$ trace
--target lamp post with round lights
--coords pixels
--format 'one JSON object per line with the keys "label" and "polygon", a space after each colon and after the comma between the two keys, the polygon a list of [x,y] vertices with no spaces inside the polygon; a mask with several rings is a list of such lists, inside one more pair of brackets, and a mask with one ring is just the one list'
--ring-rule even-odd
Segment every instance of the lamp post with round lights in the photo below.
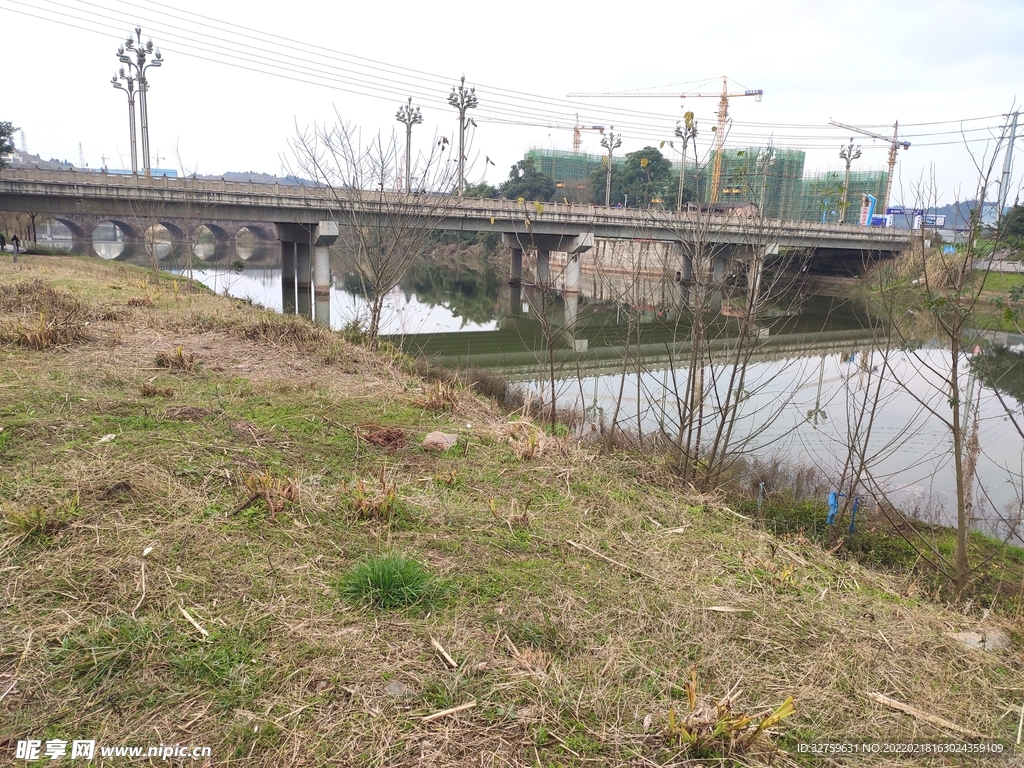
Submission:
{"label": "lamp post with round lights", "polygon": [[610,126],[609,131],[600,141],[601,146],[608,150],[606,160],[607,172],[606,177],[605,206],[610,207],[612,167],[613,150],[621,146],[621,138],[612,131],[615,126]]}
{"label": "lamp post with round lights", "polygon": [[[150,175],[149,129],[148,122],[147,95],[149,84],[147,73],[148,69],[162,66],[163,61],[160,49],[155,49],[152,40],[142,43],[140,27],[135,27],[135,39],[129,34],[123,46],[118,48],[118,60],[127,65],[138,86],[143,168],[146,175]],[[135,53],[134,62],[128,53]]]}
{"label": "lamp post with round lights", "polygon": [[457,91],[454,85],[448,99],[448,103],[459,110],[459,147],[458,170],[458,195],[462,197],[464,189],[465,134],[466,122],[466,110],[477,107],[479,102],[475,94],[475,88],[465,89],[465,77],[463,76]]}
{"label": "lamp post with round lights", "polygon": [[411,103],[412,99],[409,96],[407,104],[401,105],[396,114],[396,120],[406,125],[405,170],[405,193],[411,192],[411,145],[412,125],[423,123],[423,118],[419,107],[413,107]]}
{"label": "lamp post with round lights", "polygon": [[861,150],[859,146],[855,146],[851,137],[849,145],[845,147],[841,147],[839,154],[840,158],[845,161],[845,173],[842,198],[840,206],[840,214],[839,223],[845,223],[845,219],[848,202],[848,194],[851,164],[853,160],[858,159],[861,155]]}
{"label": "lamp post with round lights", "polygon": [[675,135],[682,140],[682,156],[679,180],[677,200],[677,211],[683,211],[683,204],[687,151],[688,145],[691,139],[695,139],[697,132],[697,127],[693,112],[689,111],[684,114],[684,120],[677,123],[675,130]]}
{"label": "lamp post with round lights", "polygon": [[[111,79],[112,87],[126,92],[128,99],[130,130],[130,145],[132,169],[133,176],[138,173],[136,135],[135,106],[135,78],[127,74],[122,66],[118,74],[115,74]],[[119,81],[124,80],[124,85]]]}

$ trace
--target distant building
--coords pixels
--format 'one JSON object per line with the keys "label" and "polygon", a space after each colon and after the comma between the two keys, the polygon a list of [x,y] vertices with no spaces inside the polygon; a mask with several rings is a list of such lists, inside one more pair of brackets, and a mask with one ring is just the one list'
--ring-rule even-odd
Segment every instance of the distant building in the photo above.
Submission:
{"label": "distant building", "polygon": [[[806,153],[800,149],[753,146],[723,150],[717,204],[724,211],[741,211],[747,216],[750,210],[763,211],[766,217],[793,220],[836,222],[840,220],[844,170],[806,173],[805,166]],[[551,177],[559,189],[581,190],[586,188],[591,174],[604,166],[605,156],[559,150],[532,148],[525,154],[524,159],[532,160],[536,170]],[[862,194],[871,194],[880,199],[884,194],[888,178],[886,170],[851,172],[846,223],[857,223]],[[713,152],[706,163],[686,162],[686,185],[701,204],[701,210],[707,210],[715,161]],[[612,157],[613,173],[624,161],[624,157]]]}

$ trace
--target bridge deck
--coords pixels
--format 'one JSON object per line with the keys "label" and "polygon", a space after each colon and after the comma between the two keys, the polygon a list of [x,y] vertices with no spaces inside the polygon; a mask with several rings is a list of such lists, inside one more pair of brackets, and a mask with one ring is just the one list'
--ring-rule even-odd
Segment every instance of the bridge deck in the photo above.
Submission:
{"label": "bridge deck", "polygon": [[418,217],[440,230],[551,235],[591,233],[598,238],[746,244],[771,243],[784,247],[824,248],[892,252],[908,247],[908,232],[846,225],[760,219],[693,212],[679,213],[657,209],[607,208],[590,204],[542,203],[462,198],[448,195],[365,192],[283,184],[264,184],[191,178],[137,177],[94,172],[5,169],[0,172],[0,209],[56,215],[131,216],[134,208],[146,207],[149,219],[229,219],[241,221],[309,224],[353,215],[370,220],[391,216]]}

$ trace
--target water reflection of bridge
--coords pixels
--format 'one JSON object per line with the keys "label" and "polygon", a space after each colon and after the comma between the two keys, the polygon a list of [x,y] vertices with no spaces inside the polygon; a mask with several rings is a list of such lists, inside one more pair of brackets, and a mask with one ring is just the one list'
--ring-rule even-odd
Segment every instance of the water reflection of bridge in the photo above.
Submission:
{"label": "water reflection of bridge", "polygon": [[[621,374],[624,358],[640,356],[645,370],[661,370],[671,367],[684,370],[691,348],[689,340],[655,344],[592,346],[582,353],[566,347],[554,350],[555,365],[560,378],[566,374],[583,377]],[[848,355],[855,350],[878,343],[878,333],[869,329],[857,329],[814,333],[793,333],[768,336],[757,340],[749,361],[762,362],[836,354]],[[463,353],[456,351],[460,339],[465,343],[467,334],[450,334],[452,350],[445,354],[427,354],[428,359],[434,364],[458,370],[487,370],[517,382],[537,380],[540,370],[549,364],[548,349],[539,347],[532,350],[512,348],[514,341],[500,351]],[[712,342],[711,347],[719,352],[717,360],[729,360],[729,352],[736,350],[737,338],[722,337]],[[437,349],[444,341],[436,338],[431,347]]]}

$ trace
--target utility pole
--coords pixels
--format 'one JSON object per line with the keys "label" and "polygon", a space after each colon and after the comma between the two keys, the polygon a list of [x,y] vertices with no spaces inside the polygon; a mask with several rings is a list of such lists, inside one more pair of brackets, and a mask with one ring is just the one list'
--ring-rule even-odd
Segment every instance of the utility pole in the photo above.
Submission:
{"label": "utility pole", "polygon": [[[160,49],[155,49],[152,40],[148,40],[144,46],[141,40],[141,27],[136,27],[134,31],[137,39],[133,39],[130,33],[125,42],[118,50],[119,61],[127,65],[138,86],[140,109],[140,119],[142,146],[142,158],[145,175],[150,176],[150,165],[148,115],[146,95],[149,89],[148,78],[146,74],[148,69],[162,66],[163,61]],[[125,51],[135,53],[136,57],[134,62]],[[136,163],[133,162],[133,173],[137,173]],[[134,135],[134,117],[132,131]]]}
{"label": "utility pole", "polygon": [[845,217],[848,201],[848,195],[851,166],[853,160],[858,159],[861,155],[861,150],[859,146],[855,146],[851,136],[849,145],[845,147],[840,147],[839,157],[845,161],[845,173],[842,198],[840,205],[840,214],[839,223],[845,223]]}
{"label": "utility pole", "polygon": [[674,134],[682,140],[682,156],[677,201],[677,211],[681,212],[683,208],[683,199],[685,172],[686,156],[687,147],[690,139],[695,139],[697,132],[697,128],[693,112],[689,111],[684,114],[684,122],[678,122]]}
{"label": "utility pole", "polygon": [[464,86],[466,77],[462,76],[460,85],[457,90],[453,87],[448,99],[449,104],[459,110],[459,147],[458,170],[458,196],[462,198],[464,190],[465,135],[466,121],[466,110],[477,107],[479,102],[475,94],[475,87],[467,90]]}
{"label": "utility pole", "polygon": [[1003,169],[999,185],[998,204],[996,223],[997,228],[1001,225],[1008,192],[1011,181],[1012,169],[1012,154],[1016,136],[1016,131],[1020,112],[1018,111],[1005,116],[1012,119],[1009,135],[1009,141],[1004,158]]}
{"label": "utility pole", "polygon": [[405,171],[405,193],[411,192],[411,145],[412,125],[423,123],[423,118],[419,107],[413,107],[411,103],[412,100],[410,96],[406,105],[401,105],[396,114],[397,121],[406,125]]}
{"label": "utility pole", "polygon": [[621,138],[613,133],[614,126],[609,126],[609,131],[607,135],[603,136],[600,142],[601,146],[607,148],[607,154],[606,163],[607,169],[605,199],[605,207],[610,207],[612,164],[613,151],[621,145]]}

